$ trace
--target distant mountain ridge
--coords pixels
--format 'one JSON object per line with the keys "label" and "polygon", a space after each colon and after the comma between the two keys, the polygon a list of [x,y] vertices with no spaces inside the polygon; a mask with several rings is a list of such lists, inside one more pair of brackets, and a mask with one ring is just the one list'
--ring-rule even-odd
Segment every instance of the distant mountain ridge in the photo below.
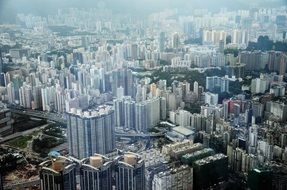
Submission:
{"label": "distant mountain ridge", "polygon": [[204,8],[212,10],[218,10],[222,7],[236,10],[237,9],[246,9],[252,6],[257,4],[261,6],[264,5],[267,7],[279,5],[287,5],[287,0],[219,0],[151,0],[143,0],[139,1],[135,0],[0,0],[0,23],[15,23],[17,13],[29,13],[43,16],[56,13],[57,9],[60,8],[77,7],[82,8],[105,7],[114,11],[115,12],[120,13],[141,14],[145,15],[153,12],[162,10],[168,8],[174,8],[188,10],[194,8]]}

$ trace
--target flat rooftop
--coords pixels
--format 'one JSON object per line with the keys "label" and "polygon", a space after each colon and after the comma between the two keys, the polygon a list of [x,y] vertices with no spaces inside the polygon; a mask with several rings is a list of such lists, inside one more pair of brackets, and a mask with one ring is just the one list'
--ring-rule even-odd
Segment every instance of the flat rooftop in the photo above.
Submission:
{"label": "flat rooftop", "polygon": [[192,130],[185,127],[180,126],[172,128],[172,131],[174,131],[181,134],[185,136],[189,136],[194,134],[194,130],[193,132]]}

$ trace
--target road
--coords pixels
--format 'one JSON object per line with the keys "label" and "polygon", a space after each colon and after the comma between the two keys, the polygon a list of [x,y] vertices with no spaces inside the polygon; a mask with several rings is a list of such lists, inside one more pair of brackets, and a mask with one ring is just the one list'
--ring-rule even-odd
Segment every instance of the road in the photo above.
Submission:
{"label": "road", "polygon": [[61,144],[51,149],[50,151],[61,151],[65,149],[68,149],[68,143],[65,143]]}
{"label": "road", "polygon": [[[66,121],[61,114],[51,113],[35,110],[25,109],[20,107],[12,106],[7,106],[11,111],[13,113],[24,115],[32,116],[33,117],[45,119],[53,121],[58,123],[62,125],[67,125],[67,123]],[[153,137],[160,137],[165,135],[163,133],[147,134],[129,133],[122,133],[116,132],[116,134],[114,135],[121,137],[140,137],[144,138]]]}
{"label": "road", "polygon": [[119,137],[140,137],[144,138],[155,137],[160,137],[164,136],[164,133],[152,133],[148,134],[132,133],[124,133],[116,132],[115,135]]}
{"label": "road", "polygon": [[62,125],[67,125],[67,123],[65,119],[62,114],[52,113],[36,110],[27,109],[16,106],[7,105],[9,106],[6,106],[12,111],[10,112],[15,113],[17,114],[31,116],[37,118],[45,119],[56,122]]}
{"label": "road", "polygon": [[[50,113],[42,111],[27,109],[22,108],[18,106],[14,106],[8,105],[10,106],[7,106],[11,111],[13,113],[24,115],[32,116],[33,117],[45,119],[53,121],[58,123],[62,125],[67,125],[67,121],[64,119],[62,114]],[[116,132],[116,136],[125,137],[140,137],[144,138],[151,137],[160,137],[165,135],[162,133],[155,133],[146,134],[132,133],[128,133]]]}
{"label": "road", "polygon": [[25,180],[17,181],[13,183],[10,183],[4,186],[4,190],[14,190],[16,189],[21,190],[25,190],[27,188],[35,186],[39,186],[40,184],[40,178],[35,178],[37,179],[29,180]]}
{"label": "road", "polygon": [[0,143],[2,143],[18,137],[27,135],[31,134],[36,131],[43,129],[50,124],[44,124],[46,125],[42,125],[42,126],[27,130],[22,132],[18,132],[4,137],[0,139]]}

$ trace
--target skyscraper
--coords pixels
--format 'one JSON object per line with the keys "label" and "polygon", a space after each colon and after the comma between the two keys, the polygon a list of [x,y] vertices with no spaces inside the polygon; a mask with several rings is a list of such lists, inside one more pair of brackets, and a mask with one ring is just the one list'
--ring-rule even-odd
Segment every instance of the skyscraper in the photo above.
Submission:
{"label": "skyscraper", "polygon": [[8,83],[7,88],[8,102],[11,104],[15,102],[15,95],[14,86],[13,82],[9,82],[11,83]]}
{"label": "skyscraper", "polygon": [[135,114],[135,102],[133,101],[125,101],[124,104],[124,110],[125,124],[124,128],[127,129],[133,129],[135,125],[135,120],[134,122]]}
{"label": "skyscraper", "polygon": [[147,131],[148,126],[147,121],[148,117],[147,112],[147,108],[146,104],[145,104],[141,102],[135,105],[135,129],[138,131]]}
{"label": "skyscraper", "polygon": [[0,75],[3,71],[3,66],[2,53],[0,49],[0,51]]}
{"label": "skyscraper", "polygon": [[110,78],[112,79],[111,84],[112,91],[114,96],[117,96],[117,90],[120,86],[121,87],[124,89],[124,95],[127,96],[133,96],[133,82],[134,78],[131,70],[126,68],[124,69],[115,70],[108,74],[112,75],[111,76]]}
{"label": "skyscraper", "polygon": [[165,33],[163,32],[160,33],[159,42],[159,46],[160,52],[163,52],[165,48]]}
{"label": "skyscraper", "polygon": [[117,158],[116,169],[116,184],[117,190],[145,190],[145,166],[144,162],[140,157],[139,155],[132,153],[127,153]]}
{"label": "skyscraper", "polygon": [[196,95],[197,99],[199,95],[199,85],[197,81],[195,81],[193,85],[193,90]]}
{"label": "skyscraper", "polygon": [[124,125],[125,120],[124,115],[124,109],[123,105],[124,101],[123,99],[115,99],[113,102],[115,113],[115,127],[123,127]]}
{"label": "skyscraper", "polygon": [[219,43],[219,51],[220,53],[224,53],[225,44],[225,40],[220,40]]}
{"label": "skyscraper", "polygon": [[[228,175],[228,157],[222,154],[215,154],[217,155],[210,156],[194,162],[194,188],[197,189],[206,189],[213,185],[223,181],[227,179]],[[206,176],[210,176],[207,179]]]}
{"label": "skyscraper", "polygon": [[95,153],[102,154],[106,154],[114,150],[115,146],[114,132],[115,128],[114,123],[114,112],[111,106],[101,106],[94,110],[83,111],[79,109],[77,110],[73,108],[67,113],[68,131],[68,139],[69,151],[70,155],[74,156],[78,158],[83,158],[91,156]]}
{"label": "skyscraper", "polygon": [[210,105],[213,106],[217,105],[218,103],[218,94],[210,93],[211,92],[206,92],[205,95],[205,103]]}
{"label": "skyscraper", "polygon": [[280,75],[284,75],[286,73],[287,63],[287,59],[285,54],[281,52],[274,51],[270,51],[269,53],[268,51],[268,67],[270,71],[274,71],[279,73]]}
{"label": "skyscraper", "polygon": [[14,96],[15,100],[14,98],[15,103],[19,104],[20,100],[20,96],[19,91],[20,87],[23,85],[23,81],[24,81],[22,77],[23,76],[21,76],[17,74],[15,75],[13,75],[12,81],[14,86],[13,91],[14,89]]}
{"label": "skyscraper", "polygon": [[31,109],[32,107],[32,88],[31,86],[27,84],[23,84],[23,85],[24,86],[20,87],[19,92],[20,101],[20,105],[26,108],[27,108]]}
{"label": "skyscraper", "polygon": [[113,190],[111,189],[120,190],[145,190],[145,161],[139,157],[139,155],[129,152],[126,153],[118,152],[117,156],[113,158],[109,158],[103,155],[95,154],[89,157],[79,160],[71,156],[65,157],[56,152],[51,152],[49,155],[49,159],[40,164],[40,171],[39,173],[41,190],[75,190],[80,188],[82,190]]}
{"label": "skyscraper", "polygon": [[182,166],[169,169],[165,171],[156,174],[154,177],[152,184],[152,190],[159,190],[170,189],[174,190],[181,189],[187,190],[192,189],[193,183],[193,169],[189,167],[186,165],[182,165]]}
{"label": "skyscraper", "polygon": [[118,99],[122,99],[124,95],[124,88],[120,86],[120,87],[117,88],[117,97]]}
{"label": "skyscraper", "polygon": [[40,183],[41,189],[42,190],[76,190],[76,165],[71,159],[64,157],[59,156],[59,157],[51,159],[40,164],[40,177],[41,185]]}
{"label": "skyscraper", "polygon": [[257,146],[258,138],[258,129],[257,125],[253,125],[253,126],[249,128],[249,142],[248,153],[255,154]]}
{"label": "skyscraper", "polygon": [[172,37],[172,46],[174,49],[178,49],[180,44],[180,38],[178,33],[174,33]]}
{"label": "skyscraper", "polygon": [[167,116],[167,105],[166,98],[162,97],[160,99],[160,118],[161,120],[165,120]]}
{"label": "skyscraper", "polygon": [[131,99],[132,98],[126,97],[122,100],[118,99],[114,100],[115,115],[116,126],[118,127],[122,127],[128,130],[135,130],[139,132],[147,132],[148,129],[155,126],[159,123],[161,115],[159,114],[163,113],[164,115],[162,117],[167,114],[165,109],[166,105],[163,105],[161,110],[160,103],[160,98],[154,98],[150,99],[140,102],[136,102]]}
{"label": "skyscraper", "polygon": [[111,190],[112,188],[112,161],[107,158],[107,157],[97,154],[95,154],[95,155],[88,158],[83,159],[82,162],[80,169],[80,177],[81,189],[84,190]]}
{"label": "skyscraper", "polygon": [[227,78],[223,77],[214,76],[212,77],[206,77],[206,90],[208,90],[212,92],[229,92],[229,80]]}

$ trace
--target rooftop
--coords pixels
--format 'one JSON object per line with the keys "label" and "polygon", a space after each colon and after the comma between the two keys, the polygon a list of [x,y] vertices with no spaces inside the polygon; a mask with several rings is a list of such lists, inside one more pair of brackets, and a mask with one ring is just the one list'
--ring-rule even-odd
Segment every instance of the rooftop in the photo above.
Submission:
{"label": "rooftop", "polygon": [[196,165],[204,165],[208,163],[211,163],[215,161],[220,160],[224,158],[228,158],[227,157],[226,155],[219,153],[221,154],[218,154],[204,158],[195,162]]}
{"label": "rooftop", "polygon": [[69,114],[78,116],[84,118],[88,118],[99,117],[103,115],[109,114],[113,109],[112,106],[104,105],[103,106],[99,106],[99,107],[95,109],[91,109],[86,111],[84,111],[81,109],[72,108],[69,113]]}
{"label": "rooftop", "polygon": [[172,128],[172,130],[185,136],[189,136],[194,134],[195,133],[191,130],[187,128],[180,126]]}
{"label": "rooftop", "polygon": [[205,153],[213,151],[211,152],[215,151],[214,150],[210,148],[204,148],[204,149],[191,153],[189,153],[182,156],[187,158],[193,156],[195,156]]}
{"label": "rooftop", "polygon": [[70,159],[66,157],[60,156],[59,156],[55,158],[52,158],[40,164],[40,165],[42,168],[43,169],[49,170],[56,173],[60,172],[69,168],[75,163]]}

